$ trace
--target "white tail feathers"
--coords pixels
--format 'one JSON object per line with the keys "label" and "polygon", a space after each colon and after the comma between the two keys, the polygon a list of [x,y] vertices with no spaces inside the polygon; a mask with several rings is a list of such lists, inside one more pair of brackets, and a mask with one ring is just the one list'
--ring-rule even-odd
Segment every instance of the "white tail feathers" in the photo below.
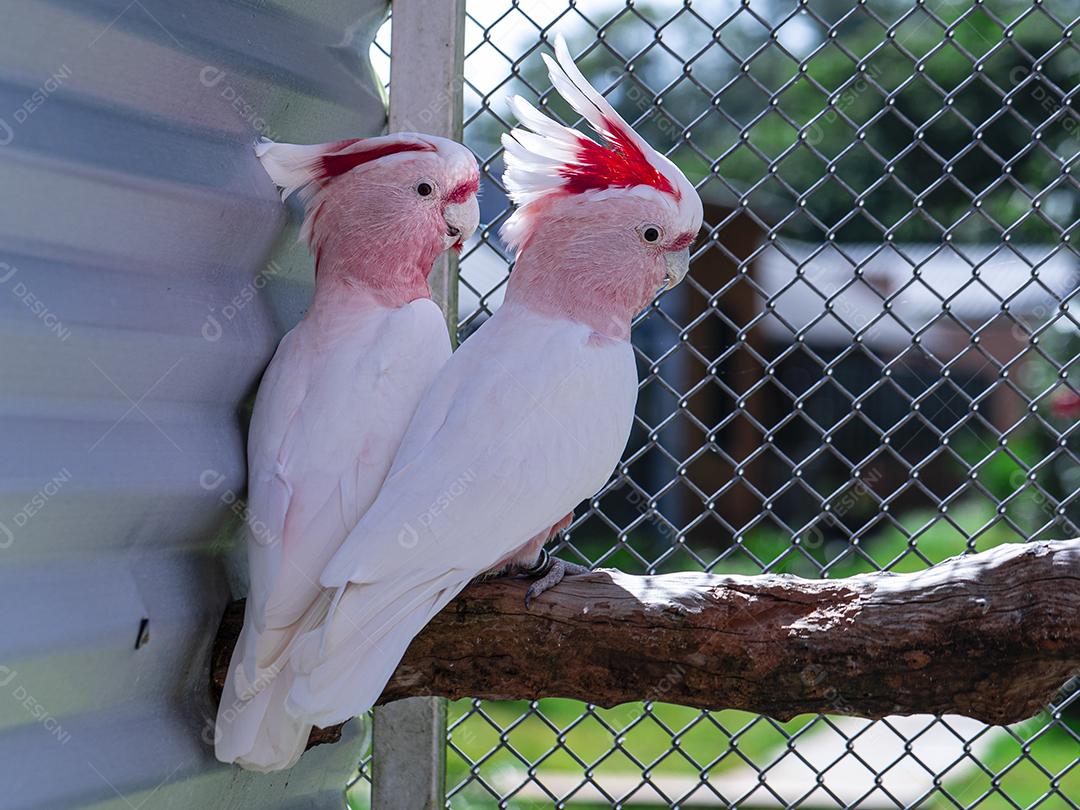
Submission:
{"label": "white tail feathers", "polygon": [[326,614],[329,598],[318,598],[295,623],[286,628],[268,628],[260,632],[255,626],[255,618],[249,610],[245,615],[245,624],[235,647],[218,712],[215,737],[216,756],[223,762],[234,762],[250,770],[273,771],[291,767],[304,751],[312,723],[289,713],[285,706],[287,696],[295,681],[290,661],[295,646],[306,634],[319,626]]}
{"label": "white tail feathers", "polygon": [[343,588],[340,603],[321,628],[305,635],[290,657],[290,671],[295,677],[286,704],[289,711],[322,727],[335,724],[366,712],[380,696],[412,640],[423,628],[469,581],[458,571],[449,571],[430,580],[410,584],[383,582],[364,585],[350,584]]}
{"label": "white tail feathers", "polygon": [[292,673],[286,670],[259,683],[260,689],[241,689],[238,685],[239,665],[234,662],[230,667],[218,711],[215,730],[215,754],[220,761],[230,763],[234,762],[247,769],[265,772],[285,769],[294,765],[305,749],[312,725],[287,713],[284,703],[293,681]]}
{"label": "white tail feathers", "polygon": [[306,633],[320,627],[327,614],[327,607],[330,602],[327,592],[323,592],[294,623],[286,627],[259,628],[257,623],[258,615],[245,611],[245,625],[234,651],[233,661],[237,680],[236,689],[242,693],[257,691],[287,667],[291,655]]}

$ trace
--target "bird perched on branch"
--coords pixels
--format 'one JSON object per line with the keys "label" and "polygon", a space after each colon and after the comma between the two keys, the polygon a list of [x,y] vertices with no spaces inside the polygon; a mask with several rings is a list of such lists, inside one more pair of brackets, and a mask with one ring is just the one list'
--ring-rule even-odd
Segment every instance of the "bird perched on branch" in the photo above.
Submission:
{"label": "bird perched on branch", "polygon": [[[605,485],[629,438],[637,394],[636,363],[629,339],[631,319],[662,289],[676,285],[687,273],[690,246],[702,222],[702,204],[693,186],[675,165],[649,146],[581,75],[561,38],[556,43],[557,62],[546,57],[553,86],[600,136],[600,143],[553,121],[517,97],[513,105],[523,127],[506,136],[506,187],[519,208],[503,228],[504,237],[518,253],[503,304],[447,362],[417,408],[379,496],[321,573],[320,584],[337,592],[321,629],[305,635],[290,662],[297,674],[286,704],[291,711],[321,726],[343,721],[372,707],[417,632],[473,578],[492,569],[515,571],[535,563],[544,543],[579,503]],[[568,567],[559,560],[530,588],[530,600],[558,582]]]}
{"label": "bird perched on branch", "polygon": [[283,711],[293,674],[286,666],[293,641],[322,620],[329,602],[318,582],[324,567],[376,496],[419,399],[452,352],[443,314],[431,298],[427,278],[438,255],[450,247],[459,249],[478,224],[478,167],[471,153],[458,143],[428,135],[398,134],[318,145],[258,144],[257,155],[284,198],[299,190],[307,205],[301,235],[314,251],[316,275],[314,298],[303,320],[283,338],[263,378],[256,401],[249,434],[248,552],[250,588],[242,634],[232,660],[216,723],[215,746],[218,759],[260,771],[290,767],[303,752],[312,724]]}

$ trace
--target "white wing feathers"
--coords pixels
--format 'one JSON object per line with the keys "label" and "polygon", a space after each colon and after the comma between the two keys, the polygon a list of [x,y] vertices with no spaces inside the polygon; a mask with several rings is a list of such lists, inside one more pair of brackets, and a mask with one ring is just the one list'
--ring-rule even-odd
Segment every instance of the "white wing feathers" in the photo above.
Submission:
{"label": "white wing feathers", "polygon": [[421,403],[379,496],[325,568],[320,583],[344,590],[335,611],[328,615],[321,630],[305,635],[291,658],[297,675],[288,706],[319,724],[337,722],[366,710],[380,693],[416,632],[472,579],[521,546],[602,486],[625,445],[632,420],[637,382],[632,350],[625,342],[586,348],[592,330],[571,322],[545,318],[506,303],[450,360]]}
{"label": "white wing feathers", "polygon": [[249,445],[248,557],[251,582],[244,629],[230,665],[226,694],[235,705],[227,718],[224,699],[219,714],[216,748],[219,758],[259,770],[286,768],[302,750],[311,726],[284,713],[284,696],[292,688],[292,674],[286,666],[296,640],[322,622],[331,599],[317,581],[322,569],[377,494],[416,404],[451,352],[442,313],[432,301],[423,298],[399,309],[348,313],[349,329],[320,331],[307,318],[282,341],[260,387],[251,426]]}

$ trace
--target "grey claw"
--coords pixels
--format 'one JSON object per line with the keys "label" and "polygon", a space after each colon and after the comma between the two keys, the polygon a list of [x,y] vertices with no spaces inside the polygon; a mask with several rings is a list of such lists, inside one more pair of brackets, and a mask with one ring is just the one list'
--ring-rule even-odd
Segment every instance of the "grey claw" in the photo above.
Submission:
{"label": "grey claw", "polygon": [[573,563],[569,563],[554,557],[549,557],[550,564],[545,573],[534,581],[527,590],[524,601],[526,609],[530,609],[532,600],[559,584],[567,574],[591,573],[589,568]]}

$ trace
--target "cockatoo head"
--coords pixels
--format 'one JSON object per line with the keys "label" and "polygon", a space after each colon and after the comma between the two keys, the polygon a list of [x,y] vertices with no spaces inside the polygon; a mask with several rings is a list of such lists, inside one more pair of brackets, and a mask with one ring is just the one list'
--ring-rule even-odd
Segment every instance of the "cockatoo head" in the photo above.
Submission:
{"label": "cockatoo head", "polygon": [[574,63],[561,35],[555,42],[556,60],[544,55],[554,87],[600,136],[600,143],[551,119],[517,96],[511,102],[521,126],[503,137],[506,168],[503,181],[518,208],[501,230],[505,240],[519,252],[516,276],[524,264],[526,270],[516,284],[526,297],[567,296],[562,305],[580,316],[583,305],[593,309],[588,321],[614,318],[621,324],[643,308],[660,289],[673,287],[685,277],[689,262],[689,248],[702,224],[703,209],[695,187],[675,165],[645,142],[586,80]]}
{"label": "cockatoo head", "polygon": [[317,274],[359,274],[363,282],[394,285],[401,281],[392,274],[407,274],[414,283],[417,270],[425,280],[435,258],[447,248],[460,249],[480,221],[477,199],[479,176],[476,160],[466,147],[445,138],[423,134],[400,133],[391,135],[306,146],[262,142],[257,148],[257,155],[275,183],[281,187],[283,200],[299,190],[307,208],[301,235],[315,252]]}

